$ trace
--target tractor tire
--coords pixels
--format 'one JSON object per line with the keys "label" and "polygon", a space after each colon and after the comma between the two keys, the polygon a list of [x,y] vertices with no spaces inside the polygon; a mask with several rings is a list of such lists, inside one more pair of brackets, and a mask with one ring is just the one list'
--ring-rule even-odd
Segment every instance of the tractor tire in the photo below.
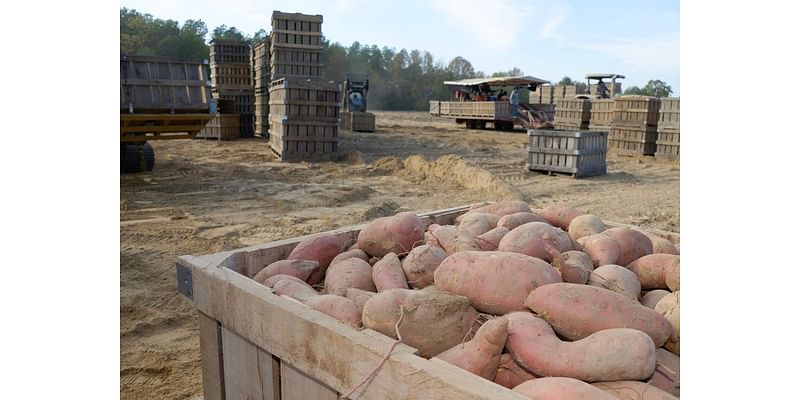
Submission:
{"label": "tractor tire", "polygon": [[475,120],[471,120],[471,119],[466,121],[466,128],[469,129],[476,129],[477,127],[477,123]]}
{"label": "tractor tire", "polygon": [[121,145],[121,173],[136,173],[146,171],[148,172],[153,170],[155,159],[154,151],[152,147],[149,143],[145,142],[144,144],[125,144]]}
{"label": "tractor tire", "polygon": [[480,120],[482,121],[477,121],[477,129],[485,130],[486,128],[486,121]]}

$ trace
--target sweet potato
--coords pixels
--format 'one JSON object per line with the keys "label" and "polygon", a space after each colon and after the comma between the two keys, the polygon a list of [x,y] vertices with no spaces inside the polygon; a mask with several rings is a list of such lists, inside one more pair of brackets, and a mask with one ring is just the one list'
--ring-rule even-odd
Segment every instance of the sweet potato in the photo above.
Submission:
{"label": "sweet potato", "polygon": [[362,250],[357,248],[353,248],[343,252],[334,257],[329,265],[332,265],[350,258],[359,258],[365,261],[369,261],[369,256]]}
{"label": "sweet potato", "polygon": [[441,247],[443,249],[449,254],[453,254],[464,251],[480,251],[481,248],[475,236],[470,233],[455,226],[446,225],[444,226],[436,226],[431,232]]}
{"label": "sweet potato", "polygon": [[588,281],[588,285],[600,287],[622,294],[634,301],[638,301],[642,287],[636,275],[628,269],[619,265],[609,264],[597,268],[591,272]]}
{"label": "sweet potato", "polygon": [[606,228],[604,222],[598,216],[588,214],[578,216],[573,219],[567,229],[568,232],[571,237],[576,240],[582,237],[597,234],[603,232]]}
{"label": "sweet potato", "polygon": [[620,256],[620,247],[616,240],[603,234],[597,234],[584,237],[580,239],[583,251],[591,258],[595,268],[603,265],[616,264]]}
{"label": "sweet potato", "polygon": [[528,312],[515,312],[505,315],[509,322],[508,330],[509,334],[507,345],[509,352],[520,365],[537,375],[568,377],[590,382],[624,380],[637,380],[649,378],[654,372],[656,360],[654,343],[648,335],[638,330],[626,328],[605,329],[573,342],[565,342],[558,338],[548,322]]}
{"label": "sweet potato", "polygon": [[468,232],[475,236],[483,234],[496,227],[500,217],[496,215],[487,213],[478,212],[474,212],[464,216],[458,226],[459,228]]}
{"label": "sweet potato", "polygon": [[646,382],[653,386],[657,387],[677,397],[680,397],[680,357],[663,348],[658,348],[656,351],[656,367],[654,375]]}
{"label": "sweet potato", "polygon": [[363,310],[364,304],[371,298],[378,293],[363,290],[355,288],[348,288],[346,292],[346,298],[350,299],[359,306],[360,314]]}
{"label": "sweet potato", "polygon": [[466,297],[450,294],[439,290],[432,286],[421,290],[411,291],[406,298],[404,306],[404,315],[400,330],[403,342],[419,350],[419,354],[423,357],[431,357],[462,342],[471,333],[477,328],[478,313],[470,304]]}
{"label": "sweet potato", "polygon": [[372,279],[378,292],[393,288],[408,289],[407,279],[403,270],[401,262],[395,253],[389,253],[381,260],[374,264],[372,268]]}
{"label": "sweet potato", "polygon": [[268,265],[253,277],[254,280],[262,284],[269,278],[276,275],[288,275],[293,276],[305,281],[310,277],[313,272],[317,271],[320,267],[319,262],[306,260],[279,260]]}
{"label": "sweet potato", "polygon": [[571,378],[557,377],[547,377],[533,380],[527,381],[512,389],[513,391],[526,396],[531,399],[540,400],[576,400],[580,399],[593,400],[617,400],[615,397],[585,382]]}
{"label": "sweet potato", "polygon": [[326,274],[324,284],[326,293],[345,297],[347,288],[356,288],[369,291],[377,291],[372,278],[372,268],[368,263],[358,258],[351,258],[330,266]]}
{"label": "sweet potato", "polygon": [[528,203],[521,201],[502,201],[499,202],[468,210],[468,211],[455,219],[455,223],[460,223],[469,213],[479,212],[493,214],[502,217],[502,216],[519,212],[531,212]]}
{"label": "sweet potato", "polygon": [[669,254],[651,254],[639,258],[626,266],[635,274],[641,283],[642,289],[664,289],[668,288],[666,281],[666,271],[670,264],[680,264],[680,256]]}
{"label": "sweet potato", "polygon": [[653,254],[669,254],[678,255],[679,251],[672,242],[665,238],[651,234],[646,235],[651,239],[651,242],[653,246]]}
{"label": "sweet potato", "polygon": [[583,213],[571,207],[555,204],[557,205],[550,205],[542,210],[542,215],[549,224],[562,229],[567,230],[573,219],[583,214]]}
{"label": "sweet potato", "polygon": [[537,215],[530,212],[517,212],[519,213],[509,214],[504,216],[499,219],[497,223],[497,227],[506,227],[509,231],[521,225],[532,222],[541,222],[548,223],[545,219]]}
{"label": "sweet potato", "polygon": [[537,376],[527,371],[518,364],[509,353],[506,353],[501,355],[500,363],[494,381],[496,383],[507,388],[512,389],[526,381],[538,378]]}
{"label": "sweet potato", "polygon": [[313,297],[319,296],[320,294],[306,283],[302,283],[289,279],[282,279],[273,284],[273,290],[276,295],[285,295],[300,301],[304,302]]}
{"label": "sweet potato", "polygon": [[497,227],[477,237],[477,242],[481,250],[488,251],[492,251],[497,250],[499,244],[502,239],[509,231],[509,229],[502,227]]}
{"label": "sweet potato", "polygon": [[618,227],[609,229],[602,233],[616,240],[620,250],[619,258],[615,264],[626,266],[635,260],[639,258],[653,253],[652,243],[648,237],[637,230],[625,227]]}
{"label": "sweet potato", "polygon": [[672,291],[676,291],[680,290],[680,262],[676,263],[672,263],[668,265],[665,271],[665,282],[668,288]]}
{"label": "sweet potato", "polygon": [[669,291],[660,289],[655,289],[657,290],[652,290],[645,293],[640,299],[640,303],[645,306],[654,310],[656,305],[662,298],[670,293]]}
{"label": "sweet potato", "polygon": [[580,251],[572,251],[565,252],[554,258],[552,263],[553,267],[559,271],[562,281],[570,283],[586,284],[594,267],[592,261],[588,255]]}
{"label": "sweet potato", "polygon": [[592,383],[592,385],[612,395],[618,399],[629,400],[677,400],[676,397],[665,391],[643,382],[630,380],[607,382],[598,382]]}
{"label": "sweet potato", "polygon": [[392,216],[375,219],[359,232],[357,243],[359,248],[372,257],[382,257],[391,252],[398,254],[406,254],[416,245],[423,243],[425,227],[422,221],[416,214],[409,212],[402,212]]}
{"label": "sweet potato", "polygon": [[524,302],[530,292],[537,287],[551,283],[561,282],[559,275],[550,265],[539,259],[522,254],[498,251],[492,252],[480,252],[468,251],[450,255],[439,265],[434,274],[434,283],[436,287],[447,292],[467,297],[475,308],[479,311],[496,315],[502,315],[509,312],[525,310]]}
{"label": "sweet potato", "polygon": [[671,335],[672,328],[668,320],[662,315],[618,293],[602,288],[592,286],[566,283],[555,283],[541,286],[533,290],[526,300],[525,305],[550,323],[559,334],[571,340],[579,340],[604,329],[619,328],[631,328],[641,330],[649,335],[657,347],[662,346]]}
{"label": "sweet potato", "polygon": [[477,331],[474,338],[464,343],[459,344],[435,356],[438,358],[465,370],[489,380],[494,380],[500,364],[502,352],[505,346],[508,334],[507,329],[508,321],[501,317],[492,319],[483,324]]}
{"label": "sweet potato", "polygon": [[289,279],[306,285],[310,287],[306,282],[296,277],[288,275],[278,274],[280,275],[275,275],[265,280],[262,284],[268,287],[273,288],[275,284],[279,281],[283,279]]}
{"label": "sweet potato", "polygon": [[402,267],[411,288],[420,289],[432,285],[434,281],[434,273],[442,261],[447,257],[447,253],[438,246],[422,245],[413,249],[402,261]]}
{"label": "sweet potato", "polygon": [[677,355],[680,355],[680,291],[676,291],[662,298],[657,304],[655,308],[655,311],[663,315],[669,322],[672,326],[672,334],[664,345],[666,349]]}
{"label": "sweet potato", "polygon": [[498,248],[499,251],[519,253],[534,257],[539,258],[549,263],[563,251],[574,250],[570,247],[562,250],[561,246],[562,244],[554,227],[546,223],[536,222],[531,222],[520,226],[512,230],[501,239]]}
{"label": "sweet potato", "polygon": [[347,298],[334,295],[325,294],[312,297],[304,302],[307,305],[316,310],[324,313],[340,321],[348,324],[354,327],[361,325],[361,308],[354,302]]}
{"label": "sweet potato", "polygon": [[397,339],[395,330],[395,326],[400,316],[400,307],[405,304],[407,296],[414,291],[407,289],[390,289],[376,294],[367,300],[364,304],[362,312],[362,321],[365,328],[369,328],[375,330],[395,339]]}
{"label": "sweet potato", "polygon": [[311,274],[311,276],[306,280],[309,284],[314,285],[320,283],[323,279],[325,273],[333,258],[344,250],[344,243],[339,238],[332,234],[328,233],[322,233],[310,236],[298,243],[290,253],[287,259],[294,260],[302,260],[317,261],[319,264],[319,269]]}

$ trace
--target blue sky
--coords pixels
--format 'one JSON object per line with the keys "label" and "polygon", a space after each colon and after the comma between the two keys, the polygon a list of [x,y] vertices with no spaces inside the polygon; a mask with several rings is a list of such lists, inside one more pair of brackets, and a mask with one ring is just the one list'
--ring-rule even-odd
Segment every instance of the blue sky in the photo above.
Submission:
{"label": "blue sky", "polygon": [[305,0],[280,1],[262,0],[201,0],[183,1],[124,0],[120,5],[166,19],[174,19],[182,23],[187,19],[202,19],[211,30],[220,25],[234,26],[246,33],[251,34],[262,28],[269,31],[272,10],[324,15],[323,34],[331,41],[348,46],[355,41],[365,44],[430,51],[442,64],[459,55],[469,60],[475,69],[489,73],[518,67],[526,74],[554,81],[566,76],[582,80],[589,72],[607,72],[627,75],[622,87],[642,86],[650,79],[660,79],[671,85],[676,96],[680,93],[679,55],[680,29],[679,0],[599,1],[518,1],[437,0],[427,1]]}

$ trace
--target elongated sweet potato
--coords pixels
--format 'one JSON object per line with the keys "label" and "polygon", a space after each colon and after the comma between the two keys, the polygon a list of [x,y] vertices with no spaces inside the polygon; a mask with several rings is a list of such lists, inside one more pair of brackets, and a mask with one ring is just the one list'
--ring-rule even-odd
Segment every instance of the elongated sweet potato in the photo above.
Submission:
{"label": "elongated sweet potato", "polygon": [[595,268],[603,265],[616,264],[620,256],[620,247],[616,240],[603,234],[597,234],[584,237],[580,239],[583,251],[591,258]]}
{"label": "elongated sweet potato", "polygon": [[507,388],[512,389],[526,381],[538,378],[537,376],[527,371],[517,363],[509,353],[504,353],[501,357],[500,363],[494,381],[496,383]]}
{"label": "elongated sweet potato", "polygon": [[553,267],[559,271],[562,281],[570,283],[582,284],[586,284],[594,267],[592,261],[588,255],[580,251],[573,250],[561,253],[559,256],[555,257],[552,263]]}
{"label": "elongated sweet potato", "polygon": [[356,288],[369,291],[377,291],[372,278],[372,267],[366,262],[358,258],[351,258],[330,266],[326,274],[324,284],[326,293],[344,297],[348,288]]}
{"label": "elongated sweet potato", "polygon": [[462,344],[459,344],[435,356],[440,359],[491,381],[495,379],[501,360],[501,355],[507,339],[508,334],[507,329],[508,321],[501,317],[492,319],[483,324],[477,331],[474,338]]}
{"label": "elongated sweet potato", "polygon": [[311,288],[306,282],[296,277],[288,275],[278,274],[280,275],[275,275],[268,278],[261,284],[263,284],[268,287],[273,288],[276,283],[281,280],[285,279],[292,280],[299,283],[303,284]]}
{"label": "elongated sweet potato", "polygon": [[423,245],[414,248],[402,261],[402,267],[411,288],[418,289],[433,285],[434,281],[434,273],[442,261],[447,257],[447,253],[438,246]]}
{"label": "elongated sweet potato", "polygon": [[369,261],[369,256],[362,250],[357,248],[353,248],[343,252],[334,257],[329,265],[332,265],[350,258],[359,258],[365,261]]}
{"label": "elongated sweet potato", "polygon": [[288,279],[281,279],[273,285],[273,290],[276,295],[285,295],[300,301],[304,302],[312,298],[321,295],[318,292],[305,283],[301,283]]}
{"label": "elongated sweet potato", "polygon": [[566,283],[555,283],[541,286],[533,290],[526,300],[525,305],[550,323],[559,334],[571,340],[581,339],[604,329],[619,328],[629,328],[641,330],[649,335],[657,347],[662,346],[672,334],[672,328],[668,320],[662,315],[618,293],[602,288],[592,286]]}
{"label": "elongated sweet potato", "polygon": [[339,238],[332,234],[328,233],[321,233],[309,237],[303,240],[296,245],[287,258],[291,260],[302,260],[317,261],[319,264],[319,269],[311,274],[306,280],[309,284],[314,285],[320,283],[323,279],[325,273],[333,258],[344,250],[344,244]]}
{"label": "elongated sweet potato", "polygon": [[455,219],[456,223],[460,223],[462,219],[466,217],[469,213],[479,212],[493,214],[502,217],[502,216],[519,212],[531,212],[528,203],[521,201],[503,201],[468,210],[468,211]]}
{"label": "elongated sweet potato", "polygon": [[592,385],[612,395],[618,399],[629,400],[677,400],[676,397],[665,391],[644,382],[629,380],[624,381],[606,382],[598,382],[592,383]]}
{"label": "elongated sweet potato", "polygon": [[603,232],[606,228],[604,222],[597,216],[589,214],[584,214],[576,217],[572,220],[567,230],[571,237],[576,240],[582,237],[597,234]]}
{"label": "elongated sweet potato", "polygon": [[398,254],[406,254],[416,245],[423,243],[425,227],[422,221],[416,214],[409,212],[402,212],[393,216],[379,218],[373,221],[360,231],[358,237],[358,247],[372,257],[382,257],[391,252]]}
{"label": "elongated sweet potato", "polygon": [[543,218],[533,213],[528,211],[529,212],[520,212],[506,215],[500,218],[497,223],[497,227],[506,227],[509,231],[521,225],[532,222],[548,222]]}
{"label": "elongated sweet potato", "polygon": [[677,397],[680,397],[680,357],[663,348],[658,348],[656,351],[656,367],[654,375],[646,382],[665,391]]}
{"label": "elongated sweet potato", "polygon": [[502,227],[497,227],[477,237],[477,242],[481,250],[488,251],[496,251],[502,238],[509,232],[509,229]]}
{"label": "elongated sweet potato", "polygon": [[319,262],[315,261],[301,260],[279,260],[268,265],[253,277],[254,280],[262,284],[269,278],[276,275],[288,275],[293,276],[305,281],[310,277],[313,272],[317,271],[320,267]]}
{"label": "elongated sweet potato", "polygon": [[615,397],[585,382],[571,378],[557,377],[547,377],[533,380],[527,381],[512,389],[513,391],[526,396],[531,399],[540,400],[576,400],[580,399],[593,400],[617,400]]}
{"label": "elongated sweet potato", "polygon": [[680,256],[669,254],[651,254],[639,258],[626,266],[635,274],[641,283],[642,289],[664,289],[668,288],[666,280],[666,272],[670,264],[680,264]]}
{"label": "elongated sweet potato", "polygon": [[519,253],[534,257],[539,258],[549,263],[563,251],[574,250],[570,247],[562,250],[562,244],[556,229],[548,224],[539,222],[531,222],[520,226],[512,230],[502,238],[498,247],[499,251]]}
{"label": "elongated sweet potato", "polygon": [[597,268],[592,271],[589,277],[588,285],[600,287],[622,294],[634,301],[638,301],[642,287],[636,275],[630,270],[619,265],[609,264]]}
{"label": "elongated sweet potato", "polygon": [[355,327],[361,326],[361,310],[357,304],[348,298],[326,294],[312,297],[304,302],[306,304],[312,308],[328,315],[340,321]]}
{"label": "elongated sweet potato", "polygon": [[602,233],[605,235],[611,237],[616,240],[620,250],[620,254],[616,264],[626,266],[635,260],[639,258],[653,253],[652,243],[648,237],[637,230],[625,227],[618,227],[608,229]]}
{"label": "elongated sweet potato", "polygon": [[672,334],[663,347],[677,355],[680,355],[680,291],[676,291],[662,298],[657,304],[655,308],[655,311],[665,316],[672,326]]}
{"label": "elongated sweet potato", "polygon": [[642,295],[640,299],[640,303],[648,308],[655,309],[656,304],[665,296],[669,294],[670,292],[666,290],[660,289],[656,289],[647,292]]}
{"label": "elongated sweet potato", "polygon": [[676,291],[680,290],[680,263],[670,263],[665,270],[665,282],[668,288],[672,291]]}
{"label": "elongated sweet potato", "polygon": [[408,289],[407,279],[403,270],[401,262],[395,253],[388,253],[382,260],[374,264],[372,268],[372,279],[378,292],[393,288]]}
{"label": "elongated sweet potato", "polygon": [[455,294],[467,297],[477,310],[499,316],[509,312],[525,310],[524,302],[530,292],[539,286],[562,281],[557,272],[547,263],[539,259],[521,254],[506,252],[480,252],[468,251],[450,255],[439,265],[434,274],[434,283],[437,288]]}
{"label": "elongated sweet potato", "polygon": [[558,338],[548,322],[528,312],[515,312],[505,316],[509,322],[508,330],[509,334],[507,345],[509,352],[520,365],[537,375],[567,377],[590,382],[624,380],[639,380],[649,378],[654,372],[656,360],[655,355],[655,346],[651,338],[645,333],[635,329],[621,328],[601,330],[575,342],[564,342]]}
{"label": "elongated sweet potato", "polygon": [[364,304],[371,298],[378,293],[363,290],[355,288],[348,288],[346,292],[346,298],[350,299],[359,306],[360,314],[361,316],[361,311],[363,311]]}
{"label": "elongated sweet potato", "polygon": [[566,230],[568,230],[569,226],[573,219],[583,214],[582,212],[568,206],[555,204],[557,205],[550,205],[542,210],[542,215],[547,222],[556,227]]}
{"label": "elongated sweet potato", "polygon": [[470,233],[455,226],[446,225],[444,226],[436,226],[431,232],[441,247],[443,249],[449,254],[453,254],[464,251],[480,251],[481,248],[475,236]]}
{"label": "elongated sweet potato", "polygon": [[468,232],[475,236],[483,234],[496,227],[500,217],[496,215],[487,213],[478,212],[474,212],[464,216],[458,226],[459,228]]}

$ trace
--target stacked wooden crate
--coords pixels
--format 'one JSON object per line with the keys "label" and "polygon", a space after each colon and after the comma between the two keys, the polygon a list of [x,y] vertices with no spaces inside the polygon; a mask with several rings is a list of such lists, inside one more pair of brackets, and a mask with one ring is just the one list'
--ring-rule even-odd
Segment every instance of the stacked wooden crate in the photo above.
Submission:
{"label": "stacked wooden crate", "polygon": [[270,76],[272,80],[284,78],[312,78],[321,76],[322,39],[321,26],[323,19],[321,15],[308,15],[296,13],[292,14],[274,11],[271,18],[272,30],[270,37]]}
{"label": "stacked wooden crate", "polygon": [[677,96],[673,98],[662,98],[661,102],[657,132],[657,136],[655,157],[673,160],[679,159],[680,149],[680,100]]}
{"label": "stacked wooden crate", "polygon": [[615,103],[614,99],[592,99],[591,102],[589,129],[595,131],[599,131],[610,132],[612,123],[614,117]]}
{"label": "stacked wooden crate", "polygon": [[254,105],[255,99],[253,87],[252,67],[250,59],[250,45],[246,42],[214,39],[210,43],[211,75],[212,93],[217,100],[234,100],[234,110],[240,117],[240,137],[252,137],[254,132]]}
{"label": "stacked wooden crate", "polygon": [[551,85],[541,85],[536,88],[536,90],[530,93],[529,100],[530,104],[553,104],[553,97],[554,87]]}
{"label": "stacked wooden crate", "polygon": [[532,171],[545,172],[549,174],[556,173],[564,173],[571,174],[575,178],[604,175],[606,174],[607,132],[585,131],[566,131],[535,129],[528,129],[529,135],[527,169]]}
{"label": "stacked wooden crate", "polygon": [[225,140],[234,140],[240,136],[240,118],[239,114],[229,114],[217,113],[214,117],[196,136],[198,138]]}
{"label": "stacked wooden crate", "polygon": [[615,103],[614,118],[612,122],[611,133],[609,139],[609,147],[612,152],[623,155],[654,155],[656,150],[656,144],[660,102],[659,98],[644,96],[623,96],[614,98]]}
{"label": "stacked wooden crate", "polygon": [[341,112],[340,115],[341,121],[340,128],[346,130],[360,132],[375,132],[375,116],[373,113],[365,112]]}
{"label": "stacked wooden crate", "polygon": [[556,101],[555,118],[555,128],[561,130],[585,130],[589,129],[591,107],[592,105],[591,100],[587,99],[576,99],[560,99]]}
{"label": "stacked wooden crate", "polygon": [[269,37],[254,44],[251,49],[251,57],[253,78],[254,96],[254,131],[255,135],[263,137],[268,137],[269,122],[268,118],[269,112],[269,98],[270,68]]}

